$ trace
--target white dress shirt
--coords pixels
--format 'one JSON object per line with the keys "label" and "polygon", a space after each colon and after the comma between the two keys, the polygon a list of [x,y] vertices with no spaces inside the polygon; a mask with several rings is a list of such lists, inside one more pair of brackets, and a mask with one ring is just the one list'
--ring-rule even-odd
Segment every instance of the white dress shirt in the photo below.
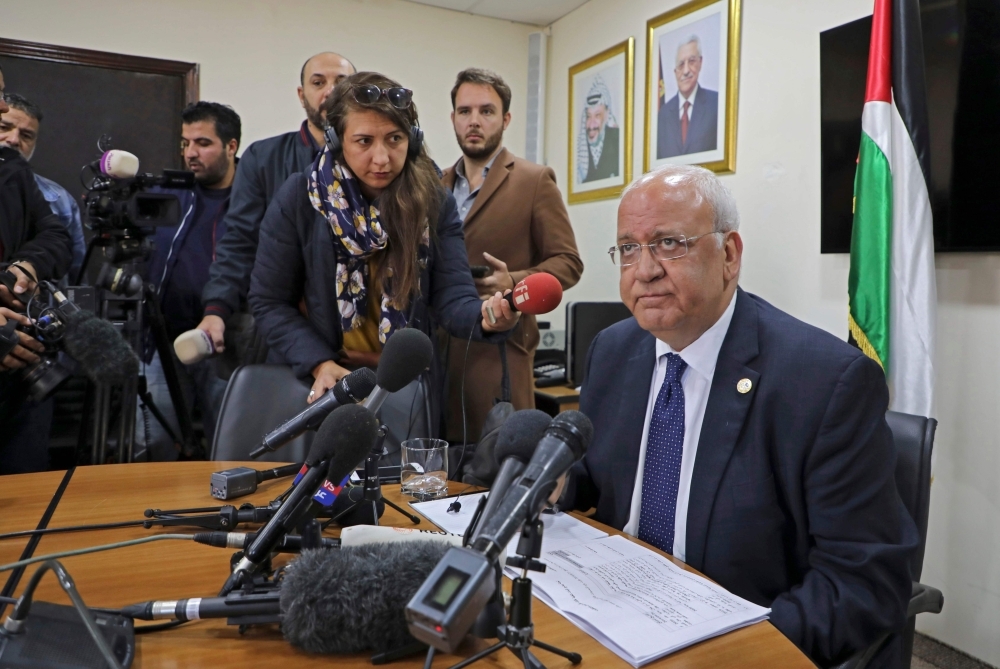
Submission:
{"label": "white dress shirt", "polygon": [[667,344],[659,339],[655,341],[656,365],[650,388],[640,448],[639,460],[629,519],[622,530],[628,535],[638,536],[641,509],[643,477],[650,421],[657,396],[664,381],[667,368],[666,353],[677,353],[687,365],[681,380],[684,396],[684,416],[685,426],[679,485],[676,504],[673,555],[682,561],[686,560],[686,526],[691,480],[705,412],[719,353],[732,319],[735,307],[736,297],[735,292],[729,305],[717,322],[696,340],[678,353]]}
{"label": "white dress shirt", "polygon": [[682,119],[684,115],[684,103],[687,102],[691,104],[688,109],[689,117],[689,122],[692,118],[693,110],[696,96],[700,88],[700,84],[697,83],[690,96],[691,97],[686,98],[678,91],[679,111],[679,119]]}

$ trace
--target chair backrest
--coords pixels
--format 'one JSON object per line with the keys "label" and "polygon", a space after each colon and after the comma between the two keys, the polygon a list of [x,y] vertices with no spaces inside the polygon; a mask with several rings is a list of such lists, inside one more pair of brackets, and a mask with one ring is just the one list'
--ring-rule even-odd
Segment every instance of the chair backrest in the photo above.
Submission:
{"label": "chair backrest", "polygon": [[[230,378],[220,409],[211,451],[211,460],[248,460],[250,452],[259,445],[263,436],[286,420],[298,414],[307,407],[306,399],[311,386],[296,378],[290,367],[279,365],[249,365],[236,368]],[[314,432],[307,432],[276,451],[262,456],[259,461],[284,462],[303,462],[314,437]]]}
{"label": "chair backrest", "polygon": [[931,418],[890,411],[886,415],[886,420],[893,435],[897,453],[897,462],[895,476],[898,491],[918,530],[920,538],[919,546],[911,562],[912,580],[919,581],[921,573],[927,533],[931,477],[931,458],[937,421]]}

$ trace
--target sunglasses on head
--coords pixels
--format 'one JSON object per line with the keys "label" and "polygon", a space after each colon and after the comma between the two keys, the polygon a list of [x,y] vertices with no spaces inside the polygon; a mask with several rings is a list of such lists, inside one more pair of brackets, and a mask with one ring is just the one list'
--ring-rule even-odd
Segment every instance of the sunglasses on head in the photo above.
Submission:
{"label": "sunglasses on head", "polygon": [[352,86],[352,91],[355,99],[358,103],[368,105],[375,104],[383,95],[393,107],[401,110],[410,108],[412,101],[412,90],[401,87],[391,87],[383,90],[372,84],[360,84]]}

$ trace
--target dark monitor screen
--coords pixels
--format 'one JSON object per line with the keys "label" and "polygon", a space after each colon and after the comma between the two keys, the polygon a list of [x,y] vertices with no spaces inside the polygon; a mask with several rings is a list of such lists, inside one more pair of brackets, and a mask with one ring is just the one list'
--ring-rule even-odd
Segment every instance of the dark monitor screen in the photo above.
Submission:
{"label": "dark monitor screen", "polygon": [[[935,248],[939,251],[1000,251],[1000,180],[993,164],[1000,148],[1000,56],[1000,3],[995,0],[920,0],[927,99],[930,160],[930,197],[934,220]],[[849,253],[853,218],[853,186],[861,133],[871,27],[871,16],[820,33],[821,77],[821,253]]]}
{"label": "dark monitor screen", "polygon": [[567,304],[566,321],[567,325],[566,336],[566,362],[567,380],[571,385],[578,386],[582,384],[585,377],[587,356],[591,343],[600,331],[633,315],[622,302],[571,302]]}

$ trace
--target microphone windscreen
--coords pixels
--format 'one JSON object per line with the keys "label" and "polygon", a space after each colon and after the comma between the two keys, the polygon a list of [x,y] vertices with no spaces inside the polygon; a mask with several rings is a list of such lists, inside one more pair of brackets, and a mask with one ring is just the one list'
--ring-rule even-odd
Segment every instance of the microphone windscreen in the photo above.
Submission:
{"label": "microphone windscreen", "polygon": [[339,405],[344,405],[360,401],[368,397],[374,388],[376,381],[375,373],[370,368],[362,367],[350,373],[339,383],[334,386],[332,391]]}
{"label": "microphone windscreen", "polygon": [[412,328],[405,328],[396,331],[388,338],[381,354],[377,371],[377,382],[379,387],[391,393],[397,392],[417,378],[417,376],[429,366],[433,355],[433,347],[429,338],[422,331]]}
{"label": "microphone windscreen", "polygon": [[536,409],[517,411],[508,417],[500,429],[494,454],[498,465],[502,463],[507,457],[514,457],[524,462],[529,462],[539,441],[543,438],[545,431],[552,422],[552,417],[544,412]]}
{"label": "microphone windscreen", "polygon": [[191,365],[201,361],[211,356],[215,353],[214,345],[209,334],[199,328],[182,333],[174,340],[174,350],[179,360],[186,365]]}
{"label": "microphone windscreen", "polygon": [[536,315],[548,313],[554,310],[561,303],[563,292],[561,284],[553,275],[543,272],[539,272],[528,276],[517,284],[513,290],[511,296],[514,307],[522,313]]}
{"label": "microphone windscreen", "polygon": [[311,446],[306,462],[312,465],[330,457],[327,479],[334,484],[338,484],[355,469],[373,447],[378,435],[379,422],[371,411],[362,405],[354,404],[346,404],[335,409],[321,424]]}
{"label": "microphone windscreen", "polygon": [[139,160],[137,156],[128,152],[119,150],[110,150],[103,153],[100,159],[100,171],[104,174],[116,178],[130,178],[137,175],[139,168]]}
{"label": "microphone windscreen", "polygon": [[280,606],[283,614],[282,633],[289,644],[311,653],[353,653],[369,650],[380,652],[413,643],[404,615],[405,607],[450,546],[438,541],[421,542],[385,543],[346,547],[336,550],[306,550],[286,568],[280,591]]}
{"label": "microphone windscreen", "polygon": [[78,363],[83,371],[91,380],[98,384],[119,385],[138,375],[139,361],[134,351],[110,322],[100,319],[90,311],[80,310],[67,315],[63,341],[66,352]]}
{"label": "microphone windscreen", "polygon": [[579,411],[571,410],[559,413],[552,421],[545,433],[552,434],[559,434],[564,441],[571,449],[578,459],[582,457],[586,451],[593,436],[593,425],[589,418]]}

